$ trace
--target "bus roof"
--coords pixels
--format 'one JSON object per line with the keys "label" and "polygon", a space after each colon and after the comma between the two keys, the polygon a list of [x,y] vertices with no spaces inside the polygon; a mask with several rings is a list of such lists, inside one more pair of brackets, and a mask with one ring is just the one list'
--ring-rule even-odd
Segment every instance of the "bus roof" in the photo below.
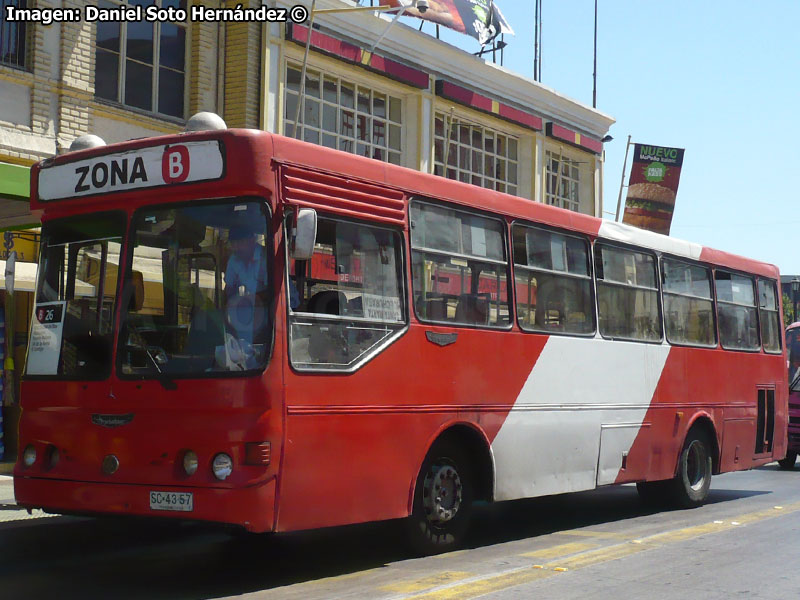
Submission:
{"label": "bus roof", "polygon": [[703,246],[695,243],[556,207],[430,174],[315,145],[316,152],[309,152],[309,144],[295,139],[273,135],[273,157],[274,161],[308,166],[384,184],[413,195],[450,202],[505,215],[515,219],[528,220],[618,242],[642,246],[661,252],[773,278],[779,278],[778,268],[774,265]]}
{"label": "bus roof", "polygon": [[[229,129],[220,131],[206,131],[134,140],[68,153],[37,163],[31,173],[31,210],[63,212],[66,204],[76,207],[90,206],[97,211],[96,199],[111,194],[123,199],[142,191],[172,185],[170,198],[180,199],[178,183],[184,194],[198,196],[199,185],[209,197],[249,193],[268,193],[273,186],[269,180],[269,169],[264,168],[264,160],[317,170],[348,179],[355,179],[392,188],[409,197],[416,196],[445,201],[522,220],[543,224],[613,241],[641,246],[665,253],[777,279],[779,270],[773,265],[702,246],[698,244],[476,186],[262,131],[242,129]],[[180,163],[181,157],[193,167],[170,181],[172,160]],[[135,169],[146,170],[147,184],[142,183],[142,172]],[[118,186],[114,190],[112,175],[117,177]]]}

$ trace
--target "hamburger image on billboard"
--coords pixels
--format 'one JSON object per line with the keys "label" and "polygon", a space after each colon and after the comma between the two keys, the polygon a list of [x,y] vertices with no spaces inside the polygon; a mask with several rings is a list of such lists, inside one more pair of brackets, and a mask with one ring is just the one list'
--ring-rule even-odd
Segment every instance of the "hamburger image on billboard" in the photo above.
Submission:
{"label": "hamburger image on billboard", "polygon": [[634,156],[623,218],[623,223],[667,235],[669,234],[684,153],[684,149],[639,144],[635,144]]}

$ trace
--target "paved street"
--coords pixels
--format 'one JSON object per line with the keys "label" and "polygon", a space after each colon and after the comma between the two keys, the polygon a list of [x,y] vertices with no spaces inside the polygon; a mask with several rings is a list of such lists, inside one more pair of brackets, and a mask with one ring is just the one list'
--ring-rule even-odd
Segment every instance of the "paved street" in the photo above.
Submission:
{"label": "paved street", "polygon": [[0,549],[5,559],[0,564],[3,598],[73,597],[90,598],[203,598],[236,597],[299,600],[331,598],[423,599],[430,600],[488,598],[584,599],[590,589],[592,598],[614,600],[627,597],[728,599],[733,597],[795,600],[800,592],[800,575],[793,567],[800,559],[800,472],[783,472],[771,465],[757,470],[714,477],[709,504],[697,510],[657,511],[643,508],[632,485],[481,508],[466,549],[437,557],[415,558],[399,544],[397,523],[384,523],[272,536],[243,536],[204,525],[168,525],[153,521],[30,516],[11,507],[11,478],[0,479],[3,520],[0,524]]}

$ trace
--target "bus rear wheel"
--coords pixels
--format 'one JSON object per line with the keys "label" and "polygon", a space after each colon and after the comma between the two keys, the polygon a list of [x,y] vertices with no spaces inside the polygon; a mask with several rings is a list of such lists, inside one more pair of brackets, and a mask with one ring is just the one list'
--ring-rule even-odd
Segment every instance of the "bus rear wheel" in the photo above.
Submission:
{"label": "bus rear wheel", "polygon": [[794,468],[797,457],[797,452],[789,451],[784,459],[778,461],[779,466],[781,470],[793,470]]}
{"label": "bus rear wheel", "polygon": [[472,513],[472,504],[474,497],[474,488],[469,463],[463,450],[457,445],[447,441],[439,441],[431,448],[421,468],[416,481],[412,513],[406,523],[408,540],[413,550],[421,554],[436,554],[449,551],[460,545],[466,533]]}
{"label": "bus rear wheel", "polygon": [[684,508],[696,507],[704,503],[709,492],[713,467],[710,442],[707,435],[701,430],[696,428],[689,432],[680,455],[677,474],[669,484],[672,498],[675,504]]}

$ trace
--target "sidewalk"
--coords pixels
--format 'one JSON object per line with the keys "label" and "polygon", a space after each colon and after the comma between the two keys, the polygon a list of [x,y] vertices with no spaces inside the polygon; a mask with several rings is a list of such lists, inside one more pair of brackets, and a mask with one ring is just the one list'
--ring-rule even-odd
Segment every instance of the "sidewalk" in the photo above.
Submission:
{"label": "sidewalk", "polygon": [[[44,517],[57,516],[47,514],[40,510],[33,510],[31,514],[26,510],[17,505],[14,497],[13,482],[13,478],[8,474],[0,474],[0,523],[32,519],[36,519]],[[5,462],[0,464],[5,467]]]}

